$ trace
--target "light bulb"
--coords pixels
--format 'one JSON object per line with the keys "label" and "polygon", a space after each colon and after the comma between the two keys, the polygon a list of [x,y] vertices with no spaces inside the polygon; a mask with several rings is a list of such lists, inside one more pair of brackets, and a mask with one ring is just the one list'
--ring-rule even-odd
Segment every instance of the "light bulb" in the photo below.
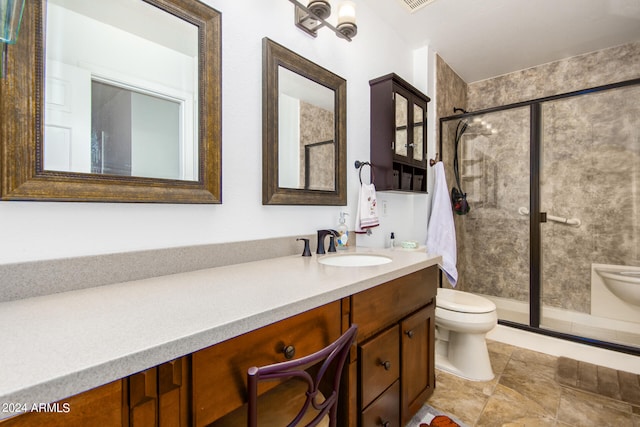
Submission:
{"label": "light bulb", "polygon": [[356,19],[355,4],[353,1],[344,1],[339,5],[338,12],[338,23],[337,28],[340,33],[349,38],[354,37],[357,33]]}
{"label": "light bulb", "polygon": [[346,23],[355,24],[356,20],[355,3],[352,1],[344,1],[339,5],[338,16],[338,25]]}

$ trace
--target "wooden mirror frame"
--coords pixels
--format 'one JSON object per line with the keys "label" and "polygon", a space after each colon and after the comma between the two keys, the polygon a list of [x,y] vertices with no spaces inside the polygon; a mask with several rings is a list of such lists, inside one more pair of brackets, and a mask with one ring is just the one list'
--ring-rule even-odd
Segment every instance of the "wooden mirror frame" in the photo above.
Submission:
{"label": "wooden mirror frame", "polygon": [[[262,105],[263,127],[263,165],[263,204],[288,205],[347,205],[346,168],[346,80],[274,42],[267,38],[263,38],[263,99]],[[279,187],[278,141],[278,71],[279,65],[332,90],[335,94],[335,138],[336,144],[335,169],[335,191],[286,188]]]}
{"label": "wooden mirror frame", "polygon": [[143,0],[198,27],[199,79],[198,181],[192,181],[51,171],[43,170],[45,31],[46,0],[30,0],[25,3],[22,25],[17,44],[10,46],[8,58],[8,75],[0,81],[0,196],[2,200],[24,200],[187,203],[221,203],[221,16],[219,12],[197,1],[183,0]]}

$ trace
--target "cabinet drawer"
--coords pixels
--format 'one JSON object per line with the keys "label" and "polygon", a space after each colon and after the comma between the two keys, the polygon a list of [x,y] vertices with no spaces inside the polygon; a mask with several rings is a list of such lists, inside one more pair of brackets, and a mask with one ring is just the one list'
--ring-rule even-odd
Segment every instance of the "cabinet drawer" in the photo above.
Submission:
{"label": "cabinet drawer", "polygon": [[359,293],[352,296],[352,322],[359,325],[358,341],[363,340],[390,325],[397,322],[407,315],[432,301],[436,294],[437,282],[437,266],[432,266]]}
{"label": "cabinet drawer", "polygon": [[[192,365],[194,424],[203,427],[243,404],[246,399],[246,371],[252,366],[260,366],[285,361],[284,348],[288,346],[295,346],[295,358],[307,355],[323,348],[339,337],[341,333],[341,301],[337,301],[256,330],[194,353],[192,357]],[[278,384],[274,382],[261,383],[261,394]]]}
{"label": "cabinet drawer", "polygon": [[362,412],[361,427],[375,427],[384,426],[386,422],[388,427],[400,427],[400,419],[399,412],[400,408],[399,397],[399,381],[397,381],[373,402],[367,409]]}
{"label": "cabinet drawer", "polygon": [[361,408],[363,408],[370,404],[377,396],[389,387],[392,383],[398,379],[400,373],[399,336],[399,325],[390,328],[359,347],[360,354],[359,355],[361,371],[360,374]]}

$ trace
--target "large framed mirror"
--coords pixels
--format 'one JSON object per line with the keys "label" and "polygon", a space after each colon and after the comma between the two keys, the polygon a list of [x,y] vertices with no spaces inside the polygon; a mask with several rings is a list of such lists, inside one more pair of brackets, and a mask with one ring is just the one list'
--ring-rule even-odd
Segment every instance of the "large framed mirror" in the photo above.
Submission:
{"label": "large framed mirror", "polygon": [[346,80],[302,57],[269,39],[263,38],[263,204],[296,205],[346,205]]}
{"label": "large framed mirror", "polygon": [[201,2],[186,0],[36,0],[26,2],[18,43],[10,51],[7,78],[0,83],[0,146],[2,185],[0,193],[3,200],[32,200],[187,203],[221,203],[221,126],[220,13]]}

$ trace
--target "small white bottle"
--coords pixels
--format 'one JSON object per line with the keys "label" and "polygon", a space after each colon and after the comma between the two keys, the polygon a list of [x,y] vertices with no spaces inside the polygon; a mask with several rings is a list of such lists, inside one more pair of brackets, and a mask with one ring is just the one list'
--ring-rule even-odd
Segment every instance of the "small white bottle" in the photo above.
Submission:
{"label": "small white bottle", "polygon": [[389,248],[393,250],[395,247],[395,237],[394,232],[391,232],[389,242]]}
{"label": "small white bottle", "polygon": [[337,243],[337,249],[344,250],[348,248],[349,242],[349,234],[347,225],[345,223],[345,215],[349,214],[346,212],[340,212],[339,224],[336,231],[338,232]]}

